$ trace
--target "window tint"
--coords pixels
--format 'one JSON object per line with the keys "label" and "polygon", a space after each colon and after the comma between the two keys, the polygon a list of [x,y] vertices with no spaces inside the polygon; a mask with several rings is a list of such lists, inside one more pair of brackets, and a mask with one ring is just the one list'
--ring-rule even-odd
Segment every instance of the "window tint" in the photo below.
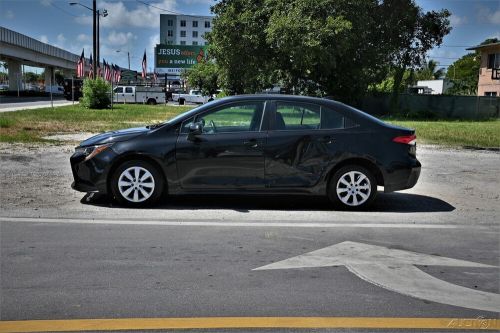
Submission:
{"label": "window tint", "polygon": [[125,89],[125,93],[133,93],[133,91],[132,87],[126,87]]}
{"label": "window tint", "polygon": [[275,129],[280,130],[289,130],[312,129],[318,129],[320,126],[320,106],[309,104],[277,102],[276,107]]}
{"label": "window tint", "polygon": [[336,111],[326,107],[321,107],[321,129],[337,129],[350,128],[358,126],[355,122]]}
{"label": "window tint", "polygon": [[117,93],[123,93],[123,87],[119,87],[115,88],[114,92]]}
{"label": "window tint", "polygon": [[208,134],[214,134],[222,132],[234,132],[255,131],[259,131],[264,107],[263,102],[244,102],[230,105],[209,113],[205,113],[197,116],[195,121],[203,123],[203,133]]}

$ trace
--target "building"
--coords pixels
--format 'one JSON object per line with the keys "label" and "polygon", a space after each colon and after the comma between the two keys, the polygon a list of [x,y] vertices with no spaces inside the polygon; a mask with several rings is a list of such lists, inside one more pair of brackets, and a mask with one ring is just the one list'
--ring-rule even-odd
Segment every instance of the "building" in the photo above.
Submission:
{"label": "building", "polygon": [[171,45],[207,45],[208,43],[204,37],[207,32],[211,31],[212,27],[212,16],[200,16],[182,15],[160,14],[160,44]]}
{"label": "building", "polygon": [[453,85],[448,79],[441,79],[437,80],[425,80],[417,81],[417,85],[409,88],[409,93],[426,94],[430,94],[437,95],[446,93]]}
{"label": "building", "polygon": [[488,44],[476,46],[466,50],[475,50],[479,51],[481,55],[481,59],[477,92],[478,96],[500,96],[500,77],[496,78],[493,76],[500,75],[500,42],[496,42]]}

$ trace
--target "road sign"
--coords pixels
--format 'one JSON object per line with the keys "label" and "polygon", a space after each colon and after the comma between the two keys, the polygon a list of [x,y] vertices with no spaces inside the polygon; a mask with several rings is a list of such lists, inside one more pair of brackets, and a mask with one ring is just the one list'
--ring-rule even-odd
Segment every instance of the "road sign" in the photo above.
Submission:
{"label": "road sign", "polygon": [[452,284],[434,277],[418,269],[415,265],[495,268],[497,267],[473,262],[389,248],[361,243],[347,241],[341,243],[254,269],[261,270],[325,267],[343,265],[360,278],[366,281],[391,291],[421,299],[457,306],[487,311],[500,312],[500,295],[498,294],[475,290]]}

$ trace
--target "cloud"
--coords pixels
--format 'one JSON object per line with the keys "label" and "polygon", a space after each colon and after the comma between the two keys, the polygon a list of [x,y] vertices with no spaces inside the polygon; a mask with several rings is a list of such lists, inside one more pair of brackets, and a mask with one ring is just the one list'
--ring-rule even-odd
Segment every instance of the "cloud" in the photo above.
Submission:
{"label": "cloud", "polygon": [[42,43],[48,43],[49,41],[48,42],[48,37],[45,35],[41,35],[39,39]]}
{"label": "cloud", "polygon": [[454,14],[453,13],[449,19],[452,26],[453,27],[457,27],[465,24],[469,21],[468,20],[466,16],[459,16]]}
{"label": "cloud", "polygon": [[131,32],[123,33],[125,32],[117,32],[113,30],[109,34],[107,38],[108,43],[113,46],[123,46],[130,43],[132,40],[136,40],[137,38],[138,37]]}
{"label": "cloud", "polygon": [[82,42],[86,42],[91,41],[91,37],[89,35],[83,34],[79,34],[77,37],[77,41]]}
{"label": "cloud", "polygon": [[477,18],[480,23],[487,22],[496,25],[500,25],[500,9],[494,10],[492,10],[484,6],[480,5],[478,7]]}
{"label": "cloud", "polygon": [[[136,27],[158,29],[160,20],[160,14],[169,12],[166,11],[175,11],[176,0],[163,0],[158,2],[147,2],[152,6],[148,6],[138,2],[132,3],[135,4],[135,8],[127,8],[123,1],[115,2],[109,2],[103,1],[98,3],[98,8],[107,10],[109,16],[100,18],[100,25],[107,28]],[[76,17],[76,22],[80,24],[91,25],[92,23],[92,15],[85,15],[87,16]],[[128,4],[133,2],[128,2]]]}
{"label": "cloud", "polygon": [[56,38],[58,43],[63,44],[65,43],[66,39],[62,33],[56,36],[58,37]]}
{"label": "cloud", "polygon": [[47,7],[51,5],[52,4],[52,0],[41,0],[40,2],[43,6]]}
{"label": "cloud", "polygon": [[156,47],[156,45],[160,43],[160,36],[159,34],[155,34],[151,36],[150,35],[149,41],[148,50],[154,50],[154,47]]}
{"label": "cloud", "polygon": [[5,14],[5,17],[8,19],[13,19],[15,16],[12,10],[7,10]]}

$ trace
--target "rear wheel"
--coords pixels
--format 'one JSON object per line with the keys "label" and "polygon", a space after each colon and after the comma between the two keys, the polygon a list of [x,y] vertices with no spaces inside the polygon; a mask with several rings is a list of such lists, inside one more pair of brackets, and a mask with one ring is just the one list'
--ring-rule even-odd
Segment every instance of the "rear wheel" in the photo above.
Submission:
{"label": "rear wheel", "polygon": [[149,100],[148,98],[147,104],[150,105],[156,105],[157,103],[155,99],[151,98]]}
{"label": "rear wheel", "polygon": [[147,162],[139,160],[132,160],[123,163],[117,168],[112,176],[111,183],[112,192],[117,201],[121,204],[135,207],[148,206],[158,201],[162,194],[164,186],[164,181],[162,175],[154,166]]}
{"label": "rear wheel", "polygon": [[376,196],[377,190],[377,185],[376,180],[371,171],[363,167],[355,165],[347,165],[336,171],[329,182],[328,191],[328,196],[330,200],[336,208],[351,210],[360,210],[366,208],[372,203]]}

